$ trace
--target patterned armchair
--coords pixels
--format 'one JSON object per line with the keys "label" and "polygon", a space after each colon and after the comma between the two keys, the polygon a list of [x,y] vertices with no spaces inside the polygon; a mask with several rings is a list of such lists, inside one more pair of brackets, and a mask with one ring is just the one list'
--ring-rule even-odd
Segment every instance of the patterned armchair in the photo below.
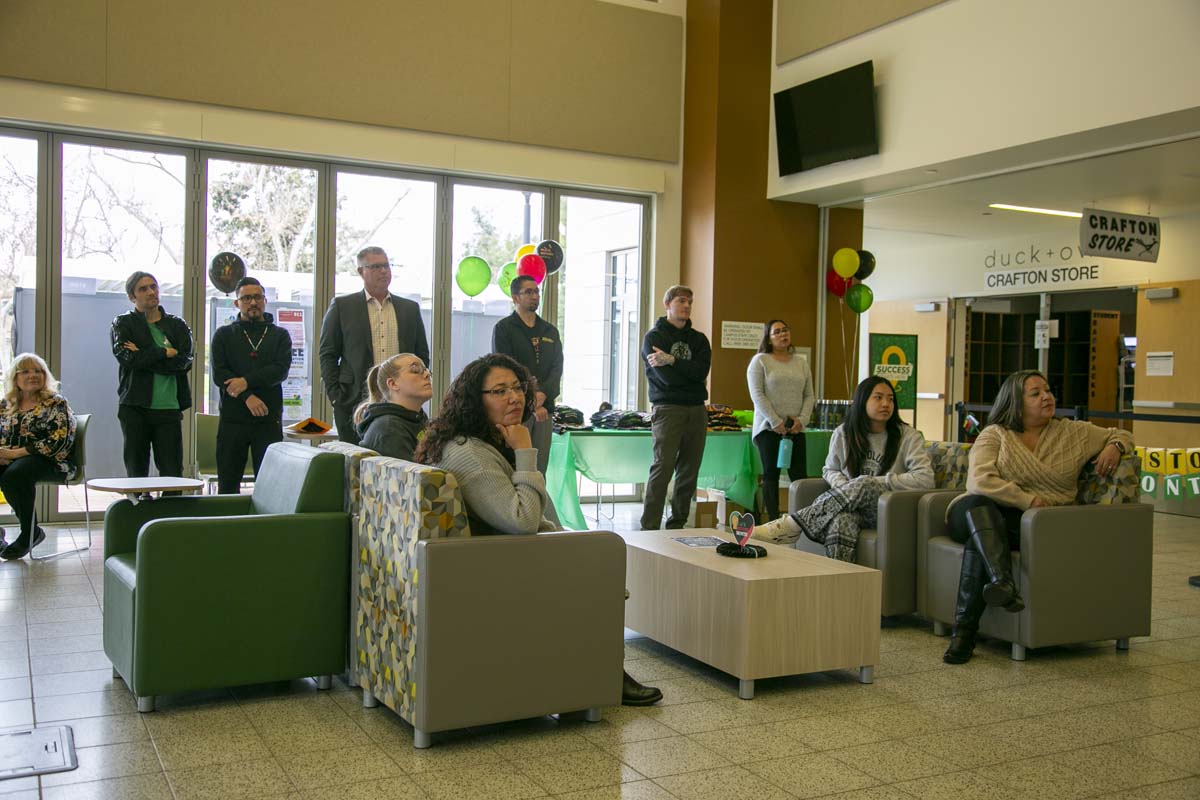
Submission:
{"label": "patterned armchair", "polygon": [[[935,476],[935,490],[907,490],[886,492],[879,499],[877,529],[865,529],[861,531],[855,558],[857,564],[881,570],[882,575],[882,616],[912,613],[916,610],[916,520],[918,500],[931,491],[945,490],[952,497],[965,486],[970,445],[953,442],[934,441],[927,444]],[[794,512],[806,507],[830,487],[822,478],[795,480],[789,489],[789,511]],[[824,547],[802,536],[795,544],[796,549],[824,556]]]}
{"label": "patterned armchair", "polygon": [[[979,632],[1011,643],[1013,660],[1024,660],[1027,648],[1116,638],[1118,649],[1126,649],[1130,637],[1150,634],[1153,506],[1139,502],[1139,462],[1136,456],[1125,456],[1112,476],[1101,479],[1089,463],[1080,474],[1078,505],[1030,509],[1022,515],[1020,553],[1013,553],[1013,573],[1027,608],[1015,614],[992,608],[985,610]],[[933,493],[920,500],[918,512],[917,574],[918,612],[934,621],[935,633],[942,635],[952,623],[963,547],[948,537],[944,516],[954,493]]]}
{"label": "patterned armchair", "polygon": [[599,720],[599,707],[619,703],[623,654],[625,547],[619,536],[605,532],[471,537],[466,509],[454,475],[435,468],[382,456],[361,460],[361,511],[356,533],[355,615],[352,648],[353,670],[368,708],[381,701],[413,726],[415,747],[430,747],[433,732],[585,709],[589,719]]}

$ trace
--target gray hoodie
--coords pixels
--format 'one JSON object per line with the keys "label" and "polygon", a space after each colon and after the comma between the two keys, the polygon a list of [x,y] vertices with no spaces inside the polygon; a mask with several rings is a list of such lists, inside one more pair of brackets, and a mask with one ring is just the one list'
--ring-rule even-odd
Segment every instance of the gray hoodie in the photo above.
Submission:
{"label": "gray hoodie", "polygon": [[[933,489],[935,483],[934,474],[923,435],[911,426],[904,424],[901,442],[893,465],[883,478],[887,490],[920,489]],[[847,442],[845,434],[845,425],[841,425],[833,432],[827,458],[821,474],[832,488],[846,483],[851,479],[847,461]],[[877,475],[881,458],[886,445],[887,433],[869,434],[870,453],[859,474],[866,475]]]}

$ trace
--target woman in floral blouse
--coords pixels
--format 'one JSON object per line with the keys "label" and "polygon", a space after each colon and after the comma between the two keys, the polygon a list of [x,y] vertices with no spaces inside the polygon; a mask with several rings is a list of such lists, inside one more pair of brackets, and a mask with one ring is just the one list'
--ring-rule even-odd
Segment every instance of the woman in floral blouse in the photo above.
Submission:
{"label": "woman in floral blouse", "polygon": [[57,393],[58,383],[41,357],[32,353],[22,353],[14,358],[5,375],[5,395],[0,401],[0,489],[20,522],[20,533],[17,539],[0,550],[0,559],[9,560],[21,558],[46,537],[40,526],[34,529],[35,484],[40,481],[66,480],[74,476],[77,466],[71,461],[75,434],[75,418],[65,398]]}

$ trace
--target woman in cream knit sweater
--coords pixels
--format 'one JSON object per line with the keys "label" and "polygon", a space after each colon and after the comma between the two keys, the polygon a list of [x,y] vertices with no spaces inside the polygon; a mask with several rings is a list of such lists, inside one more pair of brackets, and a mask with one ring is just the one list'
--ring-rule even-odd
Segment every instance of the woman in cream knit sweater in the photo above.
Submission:
{"label": "woman in cream knit sweater", "polygon": [[1044,375],[1028,369],[1011,374],[1000,388],[990,413],[988,424],[970,450],[967,492],[952,503],[947,514],[950,537],[965,545],[952,638],[943,658],[948,663],[966,663],[972,655],[980,617],[987,605],[1000,606],[1013,613],[1025,608],[1012,576],[1011,549],[1019,549],[1020,517],[1027,508],[1074,504],[1080,471],[1089,460],[1095,463],[1098,475],[1111,475],[1123,455],[1133,450],[1133,439],[1127,431],[1054,417],[1057,404]]}

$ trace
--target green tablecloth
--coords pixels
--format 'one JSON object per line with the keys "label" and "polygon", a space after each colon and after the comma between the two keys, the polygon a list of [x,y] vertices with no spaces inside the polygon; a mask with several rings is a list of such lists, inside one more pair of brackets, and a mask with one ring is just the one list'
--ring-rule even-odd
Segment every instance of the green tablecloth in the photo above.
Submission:
{"label": "green tablecloth", "polygon": [[[554,435],[547,470],[547,488],[563,526],[577,530],[586,530],[588,526],[580,507],[577,489],[577,472],[597,483],[645,483],[653,460],[651,431],[594,430],[566,432]],[[760,470],[757,454],[748,431],[708,432],[698,482],[699,487],[722,490],[732,500],[748,508],[754,508]]]}

